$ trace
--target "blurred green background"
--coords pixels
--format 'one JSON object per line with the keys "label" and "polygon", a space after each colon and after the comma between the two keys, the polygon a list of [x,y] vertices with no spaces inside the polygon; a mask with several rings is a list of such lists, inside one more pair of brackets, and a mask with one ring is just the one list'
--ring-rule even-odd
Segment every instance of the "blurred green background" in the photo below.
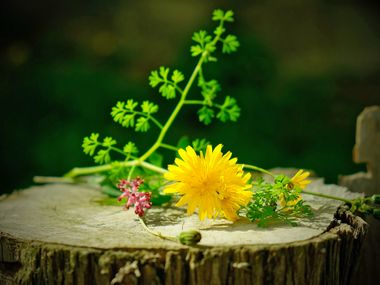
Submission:
{"label": "blurred green background", "polygon": [[[148,86],[148,73],[161,65],[179,69],[189,76],[196,61],[189,53],[192,33],[202,28],[212,29],[211,13],[215,8],[234,9],[236,21],[229,29],[240,38],[241,46],[238,53],[220,57],[219,63],[206,65],[206,77],[221,80],[223,94],[235,96],[243,110],[237,124],[216,122],[208,128],[199,123],[194,109],[185,111],[172,128],[167,141],[175,144],[181,135],[186,134],[191,138],[206,137],[214,144],[221,143],[243,162],[255,164],[267,168],[279,166],[312,169],[329,182],[336,182],[337,174],[349,174],[365,168],[352,162],[356,117],[364,107],[380,103],[380,19],[377,14],[378,6],[369,1],[274,0],[246,1],[177,1],[173,0],[105,1],[92,0],[80,1],[33,1],[7,0],[0,3],[1,45],[0,51],[1,137],[1,191],[6,192],[31,185],[33,175],[60,176],[75,166],[93,165],[92,159],[81,152],[82,138],[92,132],[114,136],[121,143],[134,139],[142,148],[150,146],[156,134],[138,135],[114,123],[109,114],[116,101],[131,98],[164,102],[157,92]],[[159,118],[163,119],[173,106],[169,103],[160,109]],[[192,99],[199,95],[195,87],[191,93]]]}

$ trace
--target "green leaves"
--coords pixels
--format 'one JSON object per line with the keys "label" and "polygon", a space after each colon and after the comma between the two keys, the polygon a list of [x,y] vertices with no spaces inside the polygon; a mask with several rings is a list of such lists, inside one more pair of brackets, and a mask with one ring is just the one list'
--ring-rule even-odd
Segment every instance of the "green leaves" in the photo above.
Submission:
{"label": "green leaves", "polygon": [[168,76],[169,78],[170,69],[165,67],[160,66],[159,70],[152,71],[150,76],[149,77],[149,84],[154,88],[160,85],[159,90],[159,91],[164,98],[168,99],[172,99],[176,97],[176,91],[183,92],[179,89],[178,84],[184,80],[184,76],[180,71],[176,70],[174,70],[169,80]]}
{"label": "green leaves", "polygon": [[233,52],[237,51],[237,49],[240,45],[239,41],[238,41],[236,36],[234,35],[227,35],[227,36],[223,41],[222,39],[223,45],[222,51],[223,53],[227,53],[229,54]]}
{"label": "green leaves", "polygon": [[204,99],[202,108],[198,110],[198,114],[200,122],[202,122],[206,125],[210,124],[215,116],[214,108],[220,108],[216,116],[220,121],[224,122],[231,121],[236,122],[240,115],[240,109],[236,102],[235,98],[228,96],[226,96],[224,103],[221,105],[214,103],[213,100],[216,96],[216,92],[212,90],[208,89],[203,89],[202,96],[203,94]]}
{"label": "green leaves", "polygon": [[85,153],[91,155],[89,156],[93,156],[97,146],[99,145],[98,139],[99,135],[98,133],[93,133],[89,136],[91,137],[86,137],[84,138],[82,146],[83,150]]}
{"label": "green leaves", "polygon": [[176,70],[174,70],[171,78],[174,83],[176,84],[183,81],[184,80],[184,76],[180,71]]}
{"label": "green leaves", "polygon": [[212,61],[216,61],[217,59],[211,55],[216,49],[217,42],[221,41],[223,45],[222,50],[223,53],[231,53],[237,50],[240,44],[239,43],[236,36],[232,35],[227,35],[223,40],[221,36],[225,33],[224,22],[234,22],[234,17],[233,19],[234,14],[231,10],[225,11],[218,9],[213,12],[212,20],[220,22],[213,32],[215,36],[214,38],[205,31],[204,30],[194,33],[192,38],[196,43],[196,45],[191,46],[190,51],[193,57],[204,55],[205,57],[205,62]]}
{"label": "green leaves", "polygon": [[202,108],[198,110],[198,114],[200,122],[202,122],[206,125],[210,124],[212,120],[212,119],[215,115],[214,114],[214,110],[206,106],[203,106]]}
{"label": "green leaves", "polygon": [[203,47],[208,43],[212,41],[212,36],[210,35],[208,35],[207,31],[203,30],[198,31],[200,32],[195,32],[193,35],[192,39],[196,42],[200,44]]}
{"label": "green leaves", "polygon": [[197,152],[203,151],[204,153],[206,150],[208,144],[209,146],[210,142],[203,138],[204,139],[196,139],[192,141],[192,145],[193,149]]}
{"label": "green leaves", "polygon": [[212,105],[214,99],[217,95],[217,91],[218,93],[221,89],[220,85],[219,85],[218,81],[215,80],[205,81],[202,76],[202,78],[199,79],[198,85],[201,89],[201,93],[204,99],[204,103],[207,105]]}
{"label": "green leaves", "polygon": [[245,210],[246,210],[246,215],[249,220],[257,222],[259,226],[263,227],[279,223],[287,223],[291,225],[296,225],[299,218],[311,216],[312,214],[310,206],[304,204],[302,197],[300,196],[301,190],[300,188],[290,189],[287,188],[287,183],[291,180],[287,177],[283,175],[276,177],[273,184],[266,182],[261,178],[253,183],[253,190],[254,192],[252,200]]}
{"label": "green leaves", "polygon": [[102,164],[106,164],[111,163],[111,159],[110,152],[112,150],[117,152],[125,156],[127,160],[137,154],[138,150],[135,144],[131,141],[126,144],[123,148],[123,150],[121,150],[116,147],[117,141],[111,137],[104,137],[103,141],[99,141],[99,133],[92,133],[89,137],[85,137],[83,141],[82,147],[84,152],[94,158],[95,163]]}
{"label": "green leaves", "polygon": [[197,56],[201,54],[205,51],[213,52],[216,48],[214,43],[212,43],[212,36],[208,34],[205,30],[201,30],[198,32],[194,33],[192,38],[197,44],[193,46],[191,46],[190,50],[193,57]]}
{"label": "green leaves", "polygon": [[187,136],[183,136],[183,138],[182,136],[177,144],[178,149],[180,148],[184,149],[188,146],[191,145],[196,152],[205,151],[208,144],[209,146],[210,142],[203,138],[201,139],[198,138],[190,142],[189,138]]}
{"label": "green leaves", "polygon": [[[92,133],[89,137],[85,137],[83,141],[82,147],[85,153],[90,155],[94,157],[94,161],[97,163],[102,164],[109,163],[111,162],[111,158],[109,153],[112,148],[113,150],[113,146],[117,144],[116,140],[110,137],[105,137],[103,141],[102,142],[98,141],[99,135],[98,133]],[[101,149],[97,151],[96,156],[95,154],[96,150],[98,147],[102,147],[105,149]]]}
{"label": "green leaves", "polygon": [[216,58],[211,56],[212,53],[216,50],[216,46],[217,38],[215,39],[204,30],[200,30],[200,31],[194,33],[192,38],[197,44],[190,47],[190,51],[192,56],[195,57],[201,55],[203,55],[203,53],[206,53],[205,62],[212,61],[216,61]]}
{"label": "green leaves", "polygon": [[135,129],[137,131],[143,132],[147,132],[149,129],[150,128],[149,119],[145,117],[141,117],[137,119],[137,121]]}
{"label": "green leaves", "polygon": [[159,106],[149,101],[145,101],[140,105],[141,111],[134,110],[139,105],[131,99],[126,102],[117,102],[116,106],[112,108],[111,115],[115,122],[119,123],[123,126],[128,128],[129,127],[135,128],[135,131],[142,132],[147,132],[150,128],[150,121],[153,120],[157,126],[162,127],[151,115],[158,112]]}
{"label": "green leaves", "polygon": [[141,111],[147,115],[149,115],[158,112],[159,106],[155,104],[148,101],[144,101],[141,105]]}
{"label": "green leaves", "polygon": [[234,15],[233,11],[229,10],[228,9],[225,13],[224,11],[220,9],[215,9],[213,13],[212,20],[217,21],[233,22],[234,20],[233,15],[234,17]]}
{"label": "green leaves", "polygon": [[240,115],[240,109],[237,104],[235,99],[229,96],[227,96],[224,103],[221,107],[219,113],[217,114],[217,118],[221,120],[223,122],[225,122],[229,120],[234,122],[237,121],[237,120]]}
{"label": "green leaves", "polygon": [[[192,56],[204,56],[204,62],[212,61],[216,61],[216,58],[211,55],[216,49],[216,44],[221,41],[222,45],[222,53],[229,53],[235,52],[240,45],[235,35],[230,34],[222,38],[222,35],[225,33],[224,22],[234,22],[234,14],[231,10],[225,11],[218,9],[213,12],[212,20],[221,22],[214,30],[214,36],[210,35],[204,29],[194,33],[192,38],[195,43],[190,49]],[[232,121],[236,121],[240,115],[240,109],[237,105],[235,99],[229,96],[226,97],[223,105],[215,104],[214,100],[221,89],[219,83],[214,79],[207,81],[204,78],[202,68],[198,75],[198,85],[201,89],[201,94],[203,98],[202,105],[203,105],[198,111],[199,120],[207,125],[211,123],[216,113],[216,117],[223,122]],[[219,108],[219,111],[215,112],[215,108]]]}
{"label": "green leaves", "polygon": [[97,155],[94,156],[94,159],[95,163],[102,164],[106,164],[111,162],[111,158],[109,154],[109,149],[103,149],[98,151]]}
{"label": "green leaves", "polygon": [[123,151],[127,154],[131,154],[134,155],[138,153],[138,149],[135,144],[136,143],[134,143],[130,141],[131,142],[129,142],[123,147]]}
{"label": "green leaves", "polygon": [[116,106],[112,108],[111,116],[113,117],[114,121],[119,123],[123,126],[128,128],[129,127],[133,127],[135,123],[135,114],[136,116],[134,109],[139,104],[135,102],[131,99],[126,102],[117,102]]}

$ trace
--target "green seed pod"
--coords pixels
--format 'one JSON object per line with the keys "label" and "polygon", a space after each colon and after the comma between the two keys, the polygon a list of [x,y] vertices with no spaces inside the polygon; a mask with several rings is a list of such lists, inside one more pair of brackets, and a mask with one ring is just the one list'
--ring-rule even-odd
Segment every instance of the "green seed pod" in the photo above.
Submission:
{"label": "green seed pod", "polygon": [[201,239],[201,234],[199,231],[195,230],[188,230],[190,231],[185,231],[180,233],[178,237],[181,244],[188,245],[196,245]]}

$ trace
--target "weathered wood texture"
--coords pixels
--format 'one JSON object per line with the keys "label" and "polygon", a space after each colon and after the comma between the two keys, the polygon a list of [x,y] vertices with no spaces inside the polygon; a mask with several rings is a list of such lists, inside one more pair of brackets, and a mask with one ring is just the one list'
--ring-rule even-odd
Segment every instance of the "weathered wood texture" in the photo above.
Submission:
{"label": "weathered wood texture", "polygon": [[[367,167],[367,173],[362,172],[340,177],[339,184],[343,186],[348,187],[351,191],[364,193],[367,195],[380,194],[380,106],[373,106],[364,109],[362,113],[358,116],[356,134],[356,143],[353,150],[353,161],[357,163],[366,163]],[[353,283],[363,285],[380,284],[380,274],[378,274],[379,266],[380,246],[379,242],[380,236],[380,221],[368,217],[368,222],[370,226],[364,246],[363,251],[363,256],[360,263],[358,273],[355,277]]]}
{"label": "weathered wood texture", "polygon": [[[364,221],[341,208],[334,214],[330,211],[338,206],[324,204],[314,197],[310,200],[317,214],[311,221],[300,221],[300,227],[282,227],[266,229],[259,229],[254,224],[242,221],[231,225],[221,220],[211,224],[203,224],[202,234],[204,238],[198,247],[189,247],[157,238],[146,233],[134,219],[132,211],[122,212],[119,207],[100,206],[94,201],[102,196],[98,191],[82,187],[63,185],[48,185],[17,192],[0,201],[0,284],[186,284],[348,284],[355,269],[367,227]],[[174,231],[194,225],[192,217],[183,218],[183,212],[171,209],[154,209],[147,217],[149,223],[157,230]],[[324,185],[318,180],[315,187],[348,195],[339,186]],[[294,232],[286,237],[285,231]],[[309,230],[309,236],[301,235]],[[281,242],[283,233],[285,242]],[[231,237],[234,241],[227,242]],[[288,237],[293,235],[293,241]],[[260,243],[255,241],[265,239]]]}
{"label": "weathered wood texture", "polygon": [[364,109],[362,113],[358,116],[356,130],[356,143],[353,150],[353,160],[357,163],[365,163],[367,166],[367,173],[362,172],[340,177],[339,180],[339,184],[346,187],[355,192],[364,192],[368,195],[375,194],[380,194],[380,106],[372,106]]}

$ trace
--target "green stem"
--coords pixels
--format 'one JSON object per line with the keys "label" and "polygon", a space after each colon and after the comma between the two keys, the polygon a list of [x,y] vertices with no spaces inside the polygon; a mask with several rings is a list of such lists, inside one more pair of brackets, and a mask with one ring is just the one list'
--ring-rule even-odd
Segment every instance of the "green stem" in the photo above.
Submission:
{"label": "green stem", "polygon": [[214,106],[220,109],[222,109],[222,105],[215,103],[208,104],[205,102],[201,100],[187,100],[183,103],[185,104],[192,105],[201,105],[205,106],[203,105],[212,106],[210,107]]}
{"label": "green stem", "polygon": [[352,204],[352,201],[350,200],[338,197],[325,194],[315,192],[304,190],[302,190],[302,194],[303,193],[311,195],[325,198],[330,199],[337,200],[350,204]]}
{"label": "green stem", "polygon": [[175,108],[165,124],[162,129],[156,141],[148,151],[141,156],[140,160],[144,161],[145,160],[158,148],[159,148],[167,132],[184,104],[184,102],[189,91],[201,67],[201,66],[205,59],[208,54],[208,52],[204,52],[198,62],[185,88],[182,93],[180,100],[177,104]]}
{"label": "green stem", "polygon": [[133,165],[129,171],[128,175],[127,180],[130,181],[133,173],[136,167],[136,165],[134,165],[134,167]]}
{"label": "green stem", "polygon": [[[68,178],[72,178],[83,175],[89,175],[93,174],[107,171],[111,170],[114,166],[113,164],[107,164],[103,165],[90,167],[74,168],[71,171],[64,175],[64,177]],[[124,162],[120,162],[119,165],[125,167],[140,166],[162,174],[167,172],[167,170],[144,161],[138,160],[134,160],[132,161]]]}
{"label": "green stem", "polygon": [[261,172],[271,176],[271,177],[275,177],[276,176],[272,173],[264,169],[253,165],[243,164],[243,168],[252,170]]}
{"label": "green stem", "polygon": [[177,151],[178,151],[178,148],[174,146],[168,144],[162,143],[161,142],[160,147],[162,147],[170,150]]}
{"label": "green stem", "polygon": [[[112,147],[109,147],[109,149],[110,149],[121,154],[125,156],[127,156],[129,155],[120,149],[115,147],[110,146]],[[101,145],[100,143],[99,145]]]}
{"label": "green stem", "polygon": [[170,80],[166,80],[165,79],[164,84],[169,84],[173,87],[181,94],[183,93],[183,90],[175,83],[173,83],[175,82]]}
{"label": "green stem", "polygon": [[75,183],[75,181],[73,178],[67,177],[60,177],[42,176],[34,176],[33,179],[34,182],[37,183]]}
{"label": "green stem", "polygon": [[153,123],[155,123],[156,124],[158,128],[162,129],[163,127],[163,125],[156,119],[151,115],[147,115],[147,114],[142,112],[134,111],[135,114],[141,115],[145,117],[147,117],[153,121]]}
{"label": "green stem", "polygon": [[160,238],[176,242],[178,242],[178,239],[174,236],[170,236],[164,235],[160,232],[157,232],[152,230],[148,228],[144,220],[142,220],[144,219],[139,217],[139,220],[144,229],[150,233],[151,234]]}
{"label": "green stem", "polygon": [[183,90],[179,87],[176,85],[175,87],[180,94],[184,93],[183,92]]}
{"label": "green stem", "polygon": [[205,105],[205,102],[201,100],[187,100],[183,103],[185,104],[196,105]]}

